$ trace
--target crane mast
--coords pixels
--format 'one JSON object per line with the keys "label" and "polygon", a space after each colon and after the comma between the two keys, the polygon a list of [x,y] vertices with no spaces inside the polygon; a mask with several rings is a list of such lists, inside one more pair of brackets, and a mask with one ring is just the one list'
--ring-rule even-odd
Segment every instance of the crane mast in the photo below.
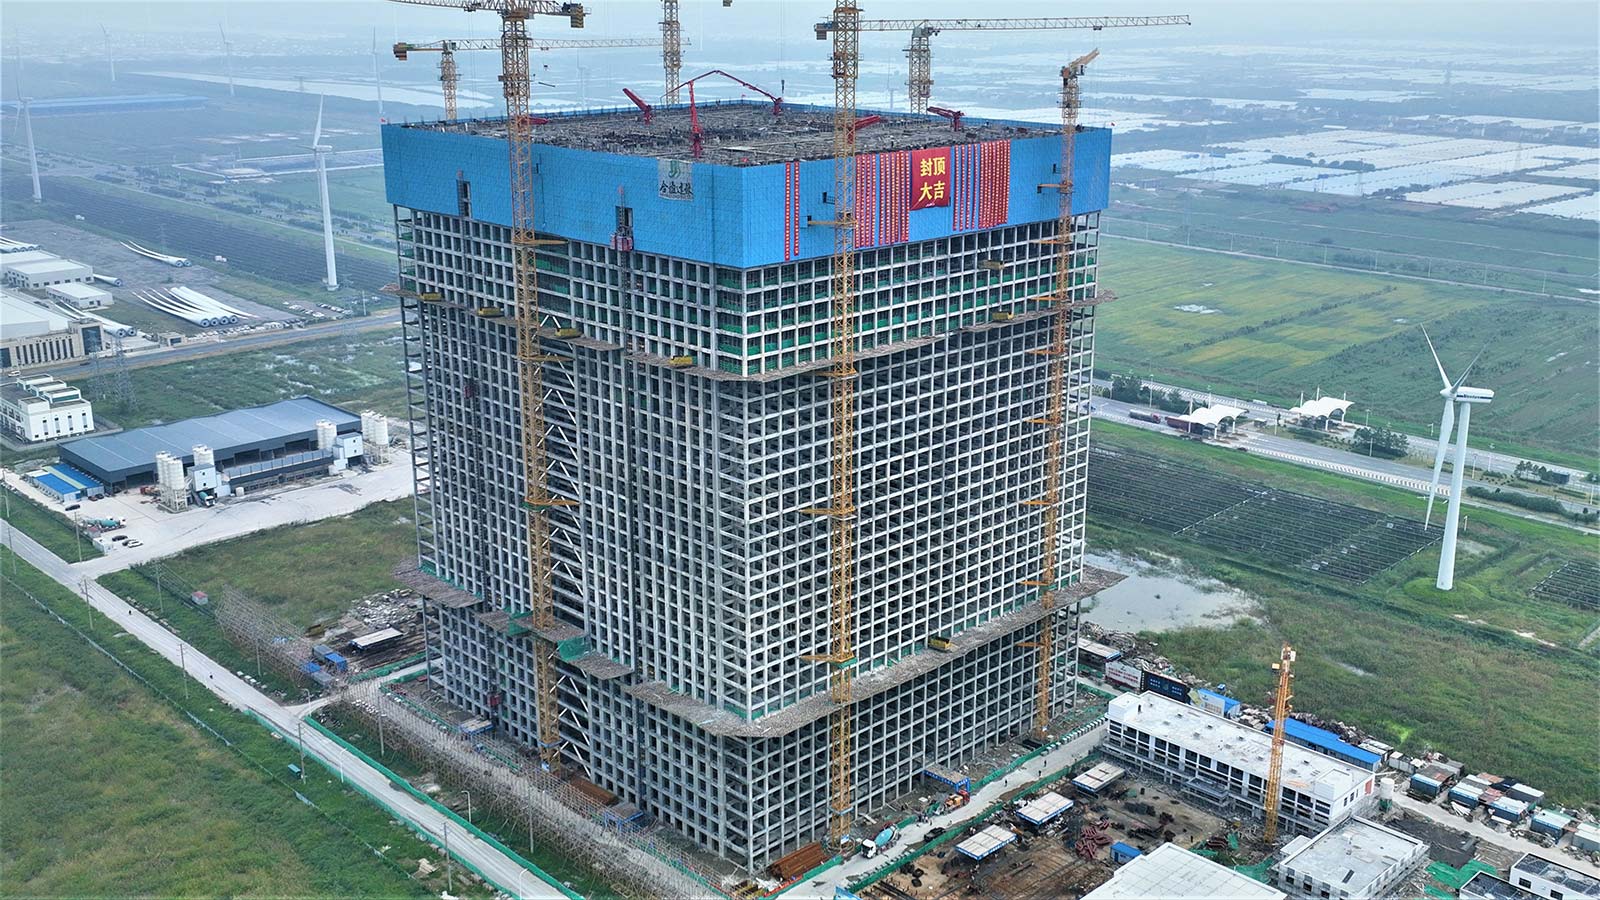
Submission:
{"label": "crane mast", "polygon": [[453,48],[447,41],[442,49],[439,65],[439,75],[444,101],[445,121],[454,121],[458,118],[457,91],[459,76]]}
{"label": "crane mast", "polygon": [[1047,428],[1044,495],[1024,503],[1042,509],[1042,526],[1039,576],[1023,583],[1040,589],[1039,601],[1042,612],[1037,639],[1024,645],[1038,649],[1034,734],[1043,737],[1053,718],[1052,687],[1055,652],[1055,601],[1059,583],[1060,509],[1067,391],[1065,370],[1069,349],[1069,331],[1075,305],[1072,294],[1073,230],[1073,169],[1080,94],[1079,79],[1088,64],[1098,56],[1098,49],[1061,68],[1062,85],[1060,99],[1062,122],[1061,158],[1058,190],[1059,206],[1057,235],[1049,241],[1056,246],[1056,276],[1052,293],[1048,297],[1052,312],[1050,346],[1036,352],[1049,358],[1046,415],[1028,422]]}
{"label": "crane mast", "polygon": [[679,0],[662,0],[662,19],[660,24],[662,40],[662,54],[665,85],[664,98],[667,103],[677,103],[679,99],[679,92],[682,64],[681,26],[679,16]]}
{"label": "crane mast", "polygon": [[498,12],[501,18],[500,48],[508,141],[511,196],[511,239],[513,258],[513,310],[516,330],[522,458],[526,507],[530,618],[534,634],[535,702],[540,760],[553,771],[562,765],[556,668],[557,648],[549,636],[555,624],[550,513],[553,508],[575,505],[574,501],[555,497],[548,490],[543,365],[560,359],[544,354],[539,332],[541,322],[536,269],[537,246],[564,242],[537,238],[533,186],[534,119],[530,114],[531,83],[527,23],[532,15],[566,16],[572,28],[582,28],[586,13],[581,4],[548,0],[393,0],[404,3]]}
{"label": "crane mast", "polygon": [[1265,818],[1264,840],[1269,844],[1275,841],[1277,834],[1282,778],[1283,753],[1286,740],[1286,721],[1291,708],[1292,690],[1292,665],[1297,655],[1290,645],[1284,644],[1281,650],[1279,661],[1271,666],[1278,676],[1274,707],[1274,727],[1271,745],[1268,776],[1265,788],[1264,814]]}
{"label": "crane mast", "polygon": [[834,704],[829,725],[830,843],[835,846],[850,832],[854,815],[853,771],[854,561],[855,521],[855,444],[856,334],[854,228],[856,134],[857,130],[856,85],[859,68],[859,10],[847,0],[835,0],[831,74],[836,84],[833,129],[834,192],[835,218],[818,224],[834,227],[834,249],[832,257],[832,365],[823,373],[829,378],[832,439],[830,507],[805,511],[830,518],[830,651],[805,658],[830,665],[830,698]]}

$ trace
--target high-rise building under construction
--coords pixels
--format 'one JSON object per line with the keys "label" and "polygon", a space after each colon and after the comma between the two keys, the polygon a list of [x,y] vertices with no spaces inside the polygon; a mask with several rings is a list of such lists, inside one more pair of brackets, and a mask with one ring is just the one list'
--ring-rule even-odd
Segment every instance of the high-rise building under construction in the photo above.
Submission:
{"label": "high-rise building under construction", "polygon": [[[736,102],[700,107],[696,127],[685,109],[560,115],[538,126],[533,160],[543,352],[549,491],[573,503],[551,509],[557,690],[563,764],[716,853],[753,868],[827,833],[829,817],[829,670],[811,658],[829,648],[829,519],[807,512],[830,506],[830,265],[834,236],[831,110]],[[1051,712],[1071,706],[1082,557],[1098,223],[1108,192],[1110,132],[1088,128],[1076,134],[1072,279],[1063,416],[1047,417],[1062,136],[1026,123],[885,114],[860,130],[855,171],[859,370],[856,426],[854,804],[862,815],[906,791],[927,765],[953,765],[1034,725],[1040,620],[1055,630]],[[385,127],[386,191],[396,211],[414,447],[421,569],[438,582],[428,613],[438,680],[452,701],[527,744],[539,739],[528,577],[505,122],[476,120]],[[1048,429],[1063,429],[1056,605],[1039,602]]]}

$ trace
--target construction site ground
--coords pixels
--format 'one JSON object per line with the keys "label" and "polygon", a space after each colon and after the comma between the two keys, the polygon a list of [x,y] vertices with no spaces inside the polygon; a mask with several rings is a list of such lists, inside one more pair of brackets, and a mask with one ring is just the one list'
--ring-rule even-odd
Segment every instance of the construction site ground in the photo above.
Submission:
{"label": "construction site ground", "polygon": [[[1169,839],[1180,846],[1206,851],[1229,865],[1256,862],[1247,843],[1241,841],[1236,827],[1220,818],[1181,801],[1173,791],[1158,783],[1124,778],[1099,797],[1075,790],[1066,776],[1034,789],[1031,782],[1006,792],[1008,800],[1021,794],[1052,790],[1074,801],[1074,807],[1041,830],[1018,821],[1009,806],[963,828],[963,837],[989,824],[999,824],[1020,834],[1019,841],[978,864],[957,852],[954,841],[896,871],[866,891],[866,896],[895,900],[932,900],[968,896],[1006,900],[1026,898],[1082,896],[1109,878],[1114,868],[1107,848],[1099,848],[1092,858],[1083,858],[1069,842],[1085,822],[1102,822],[1106,844],[1119,841],[1147,851]],[[1206,849],[1209,841],[1221,849]]]}

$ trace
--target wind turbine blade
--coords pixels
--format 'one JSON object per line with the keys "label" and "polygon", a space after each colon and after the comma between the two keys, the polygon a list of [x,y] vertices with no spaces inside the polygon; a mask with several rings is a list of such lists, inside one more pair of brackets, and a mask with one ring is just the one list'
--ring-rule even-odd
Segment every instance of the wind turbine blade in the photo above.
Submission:
{"label": "wind turbine blade", "polygon": [[1481,357],[1484,351],[1481,349],[1454,383],[1451,388],[1458,388],[1463,384],[1473,368]]}
{"label": "wind turbine blade", "polygon": [[1442,469],[1442,464],[1449,448],[1451,433],[1454,423],[1454,398],[1446,398],[1437,440],[1436,453],[1428,495],[1427,513],[1425,517],[1425,531],[1431,522],[1431,512],[1439,485]]}
{"label": "wind turbine blade", "polygon": [[318,148],[320,145],[320,137],[322,128],[323,114],[323,104],[325,99],[325,95],[319,97],[319,105],[312,145],[314,153],[318,152]]}
{"label": "wind turbine blade", "polygon": [[1438,369],[1443,384],[1447,389],[1452,385],[1447,375],[1426,331],[1425,328],[1421,328],[1422,332]]}

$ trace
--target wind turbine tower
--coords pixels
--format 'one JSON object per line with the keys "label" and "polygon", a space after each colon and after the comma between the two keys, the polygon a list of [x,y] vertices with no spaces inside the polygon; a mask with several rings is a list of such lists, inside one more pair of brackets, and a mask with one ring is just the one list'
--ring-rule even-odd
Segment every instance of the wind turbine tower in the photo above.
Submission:
{"label": "wind turbine tower", "polygon": [[36,203],[42,202],[41,186],[36,149],[31,119],[31,98],[22,98],[20,102],[28,149],[32,184],[32,200]]}
{"label": "wind turbine tower", "polygon": [[323,145],[320,140],[322,127],[324,98],[319,98],[319,108],[311,148],[314,157],[321,204],[326,270],[325,286],[327,290],[334,291],[338,288],[331,216],[326,169],[326,155],[332,150],[331,146]]}
{"label": "wind turbine tower", "polygon": [[1453,383],[1447,374],[1434,348],[1424,329],[1423,333],[1444,385],[1439,394],[1445,399],[1430,486],[1425,528],[1431,523],[1431,511],[1439,483],[1444,459],[1450,445],[1452,426],[1456,426],[1452,477],[1436,585],[1439,590],[1452,590],[1453,583],[1459,521],[1459,514],[1467,456],[1468,433],[1471,407],[1490,403],[1495,395],[1492,390],[1465,386],[1465,381],[1481,355],[1481,351]]}
{"label": "wind turbine tower", "polygon": [[116,60],[109,36],[109,32],[104,25],[101,26],[104,38],[104,45],[110,69],[110,79],[113,84],[117,81],[116,71]]}
{"label": "wind turbine tower", "polygon": [[219,33],[221,36],[225,57],[225,72],[227,79],[229,89],[230,97],[235,96],[235,87],[233,75],[232,60],[232,45],[226,36],[225,30],[219,23]]}
{"label": "wind turbine tower", "polygon": [[376,40],[376,28],[372,31],[373,36],[372,51],[378,112],[380,122],[385,121],[384,104],[383,100],[380,61],[378,46]]}

